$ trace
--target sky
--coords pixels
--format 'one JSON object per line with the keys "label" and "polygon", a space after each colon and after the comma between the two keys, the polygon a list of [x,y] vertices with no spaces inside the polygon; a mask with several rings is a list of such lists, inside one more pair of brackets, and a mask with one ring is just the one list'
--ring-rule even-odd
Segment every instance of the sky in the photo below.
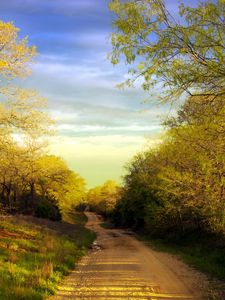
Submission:
{"label": "sky", "polygon": [[[64,158],[71,169],[77,172],[86,179],[89,188],[101,184],[109,178],[119,182],[124,172],[124,167],[134,154],[148,146],[152,146],[159,141],[162,130],[160,116],[168,113],[168,106],[159,106],[154,99],[146,105],[140,103],[148,97],[140,88],[120,90],[115,86],[126,78],[127,70],[125,65],[112,66],[106,55],[111,51],[110,34],[112,30],[112,16],[108,9],[108,0],[9,0],[5,1],[0,0],[0,18],[4,21],[13,21],[16,27],[21,29],[20,36],[29,36],[29,45],[37,45],[38,55],[32,69],[32,75],[24,81],[24,85],[38,90],[40,94],[49,100],[49,113],[57,120],[57,135],[50,140],[49,152]],[[168,3],[170,10],[176,14],[178,1],[170,0]],[[189,4],[194,3],[194,0],[185,0]]]}

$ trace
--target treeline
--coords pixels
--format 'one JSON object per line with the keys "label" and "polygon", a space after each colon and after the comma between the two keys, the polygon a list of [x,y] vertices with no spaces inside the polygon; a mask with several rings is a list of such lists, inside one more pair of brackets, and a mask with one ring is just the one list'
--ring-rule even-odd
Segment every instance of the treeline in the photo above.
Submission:
{"label": "treeline", "polygon": [[54,220],[61,219],[62,212],[83,200],[85,192],[85,182],[78,174],[74,173],[70,170],[62,159],[53,155],[47,155],[46,148],[48,141],[48,136],[53,134],[53,127],[54,123],[46,112],[46,100],[39,96],[36,91],[21,88],[21,84],[15,85],[19,78],[27,76],[30,72],[29,66],[33,59],[36,53],[35,47],[28,46],[27,39],[18,39],[18,29],[11,23],[5,23],[0,20],[0,212],[14,212],[31,213],[38,216],[47,217]]}
{"label": "treeline", "polygon": [[225,227],[225,156],[224,152],[225,146],[225,99],[221,96],[216,97],[211,96],[203,96],[189,97],[177,113],[177,117],[172,117],[165,122],[166,132],[160,144],[136,155],[127,166],[122,186],[120,188],[114,181],[108,181],[104,184],[88,191],[86,200],[90,209],[112,219],[117,226],[129,227],[138,230],[144,230],[153,236],[173,239],[197,232],[213,233],[224,235]]}
{"label": "treeline", "polygon": [[119,199],[114,212],[114,219],[119,225],[132,227],[136,229],[144,228],[157,236],[177,236],[196,231],[207,231],[219,233],[224,232],[225,228],[225,159],[224,151],[225,147],[225,101],[222,97],[218,98],[211,97],[190,97],[178,112],[178,117],[170,119],[167,123],[168,130],[161,144],[154,149],[150,149],[135,156],[127,168],[127,174],[124,178],[124,184],[121,198]]}
{"label": "treeline", "polygon": [[118,185],[117,183],[112,180],[108,180],[103,184],[94,188],[90,189],[87,193],[85,201],[91,211],[94,211],[106,217],[111,217],[114,211],[115,206],[120,196],[121,189]]}
{"label": "treeline", "polygon": [[132,85],[136,79],[142,77],[142,88],[151,91],[155,86],[160,100],[181,103],[175,116],[165,120],[166,133],[159,146],[147,150],[135,156],[127,168],[127,174],[124,178],[124,183],[114,211],[114,220],[117,224],[134,228],[147,230],[149,234],[163,237],[178,237],[193,232],[225,233],[225,85],[224,53],[225,49],[224,12],[225,8],[224,1],[204,1],[194,8],[185,7],[182,3],[179,7],[179,20],[172,16],[164,1],[158,0],[149,1],[121,0],[112,0],[110,6],[115,16],[114,21],[114,27],[115,31],[112,35],[112,48],[111,59],[113,64],[117,64],[123,56],[127,64],[131,64],[130,77],[125,84]]}

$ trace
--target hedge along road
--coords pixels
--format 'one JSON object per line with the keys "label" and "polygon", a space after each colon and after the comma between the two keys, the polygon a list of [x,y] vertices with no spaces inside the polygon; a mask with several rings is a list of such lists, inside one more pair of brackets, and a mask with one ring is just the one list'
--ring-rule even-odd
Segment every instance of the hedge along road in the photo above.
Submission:
{"label": "hedge along road", "polygon": [[104,299],[111,300],[115,299],[144,300],[149,299],[153,300],[164,299],[208,299],[203,291],[207,289],[207,280],[203,275],[192,270],[180,261],[168,254],[158,252],[151,249],[124,230],[105,229],[100,226],[101,220],[96,214],[87,212],[88,221],[87,228],[94,230],[97,234],[97,240],[93,243],[93,248],[86,257],[83,258],[72,273],[64,280],[59,288],[58,293],[52,299],[74,299],[78,300],[85,299],[101,300]]}

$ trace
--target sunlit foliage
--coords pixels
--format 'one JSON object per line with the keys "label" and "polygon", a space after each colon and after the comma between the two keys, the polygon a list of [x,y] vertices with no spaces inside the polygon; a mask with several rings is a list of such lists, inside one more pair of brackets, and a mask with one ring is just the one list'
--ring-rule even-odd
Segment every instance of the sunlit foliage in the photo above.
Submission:
{"label": "sunlit foliage", "polygon": [[86,200],[91,209],[106,216],[107,216],[111,215],[115,207],[115,206],[120,194],[120,189],[116,182],[115,182],[111,180],[107,180],[102,186],[98,186],[89,190],[87,194],[87,200]]}
{"label": "sunlit foliage", "polygon": [[127,83],[131,83],[141,76],[143,83],[142,87],[147,90],[157,85],[163,88],[159,97],[165,100],[175,100],[183,103],[175,116],[164,121],[167,131],[161,145],[154,149],[150,149],[135,156],[128,166],[121,197],[116,206],[114,213],[114,218],[117,223],[135,228],[146,228],[149,233],[164,237],[184,235],[189,232],[198,231],[204,231],[225,234],[225,111],[224,88],[225,79],[224,60],[224,14],[225,4],[224,0],[212,1],[204,1],[194,8],[186,7],[181,3],[179,7],[179,17],[176,21],[162,0],[147,0],[141,1],[129,0],[112,0],[110,6],[115,15],[114,25],[115,31],[112,35],[112,43],[113,49],[111,55],[112,63],[117,64],[123,56],[126,63],[131,64],[133,68],[131,72],[132,76]]}
{"label": "sunlit foliage", "polygon": [[69,170],[64,161],[58,157],[46,155],[47,137],[53,133],[53,121],[46,112],[47,102],[43,97],[39,96],[37,92],[33,90],[24,89],[15,85],[15,79],[29,75],[30,71],[30,65],[36,53],[35,47],[28,46],[27,38],[20,40],[18,36],[19,29],[14,26],[13,23],[5,23],[0,20],[0,207],[1,211],[12,212],[19,212],[33,213],[39,216],[51,218],[53,220],[61,218],[61,213],[82,201],[85,191],[85,184],[83,179],[78,175]]}
{"label": "sunlit foliage", "polygon": [[189,95],[196,94],[203,94],[224,95],[224,77],[225,73],[224,62],[225,39],[224,30],[224,13],[225,9],[224,0],[210,1],[205,1],[201,3],[195,8],[187,7],[181,3],[179,7],[179,18],[176,19],[168,10],[166,5],[163,0],[145,0],[141,1],[131,0],[112,0],[109,6],[115,15],[114,24],[115,31],[112,35],[112,43],[113,49],[110,56],[113,64],[117,64],[123,56],[127,64],[131,65],[130,71],[131,76],[126,83],[130,86],[137,78],[143,78],[143,84],[142,85],[145,90],[149,90],[157,84],[164,87],[165,93],[156,96],[160,98],[178,100],[178,96],[182,95],[184,92]]}
{"label": "sunlit foliage", "polygon": [[33,59],[36,53],[36,49],[34,46],[30,47],[27,42],[27,37],[19,41],[18,35],[19,29],[15,27],[12,22],[8,23],[4,23],[3,21],[0,21],[0,77],[8,80],[12,80],[12,78],[17,77],[26,76],[30,71],[29,64]]}
{"label": "sunlit foliage", "polygon": [[224,153],[225,145],[225,116],[224,112],[225,106],[224,99],[210,101],[210,99],[199,99],[199,97],[193,97],[188,99],[178,113],[178,117],[167,121],[168,130],[163,142],[158,148],[151,149],[134,157],[128,168],[128,172],[124,179],[124,185],[122,197],[116,208],[115,218],[119,223],[136,228],[144,227],[159,234],[172,234],[183,233],[190,230],[207,230],[219,233],[225,231],[225,157]]}

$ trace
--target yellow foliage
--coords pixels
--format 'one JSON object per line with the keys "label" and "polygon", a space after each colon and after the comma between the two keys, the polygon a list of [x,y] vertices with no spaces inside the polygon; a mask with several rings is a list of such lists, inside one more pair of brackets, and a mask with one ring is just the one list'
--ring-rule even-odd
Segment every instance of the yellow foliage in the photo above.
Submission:
{"label": "yellow foliage", "polygon": [[32,46],[32,47],[28,46],[27,37],[19,41],[18,35],[19,29],[14,26],[12,22],[6,23],[0,20],[0,76],[4,77],[5,79],[10,80],[15,77],[20,76],[18,77],[23,77],[28,75],[30,70],[29,71],[28,63],[32,61],[34,56],[36,55],[36,47]]}

